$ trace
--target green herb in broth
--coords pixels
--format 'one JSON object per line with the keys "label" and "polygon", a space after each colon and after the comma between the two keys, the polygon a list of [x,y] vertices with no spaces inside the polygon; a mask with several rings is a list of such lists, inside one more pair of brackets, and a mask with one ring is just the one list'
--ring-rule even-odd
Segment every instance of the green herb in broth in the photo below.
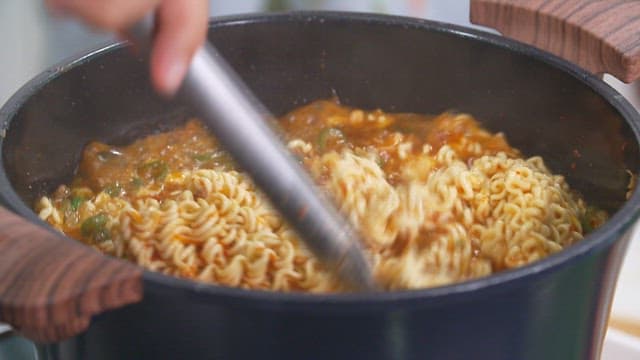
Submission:
{"label": "green herb in broth", "polygon": [[215,167],[219,167],[225,169],[230,169],[234,168],[234,163],[230,155],[223,151],[219,150],[217,151],[212,151],[201,153],[196,153],[191,155],[192,158],[197,161],[199,165],[207,165]]}
{"label": "green herb in broth", "polygon": [[86,200],[82,197],[78,196],[72,196],[70,200],[70,209],[73,211],[77,211],[82,203],[83,202]]}
{"label": "green herb in broth", "polygon": [[337,141],[344,141],[345,137],[344,133],[339,129],[334,127],[325,128],[319,132],[317,143],[318,143],[318,147],[320,151],[324,151],[327,146],[328,141],[333,138]]}
{"label": "green herb in broth", "polygon": [[103,190],[105,193],[112,197],[117,197],[123,194],[124,190],[120,184],[116,183],[114,184],[110,184],[106,186]]}
{"label": "green herb in broth", "polygon": [[84,220],[81,225],[81,233],[83,237],[89,238],[96,242],[102,242],[110,239],[111,237],[109,230],[106,227],[108,220],[108,215],[104,213],[100,213]]}
{"label": "green herb in broth", "polygon": [[168,165],[164,161],[160,160],[154,160],[139,166],[137,170],[140,178],[148,180],[156,180],[161,181],[165,178],[169,171]]}

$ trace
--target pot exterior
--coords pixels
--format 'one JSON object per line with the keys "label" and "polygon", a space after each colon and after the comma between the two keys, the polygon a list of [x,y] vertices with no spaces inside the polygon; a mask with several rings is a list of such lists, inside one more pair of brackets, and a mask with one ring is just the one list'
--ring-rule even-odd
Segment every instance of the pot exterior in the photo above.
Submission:
{"label": "pot exterior", "polygon": [[474,294],[463,295],[449,301],[417,301],[405,306],[379,307],[345,313],[311,307],[291,311],[287,308],[255,308],[216,303],[205,296],[199,297],[149,282],[142,303],[96,317],[87,333],[62,343],[43,347],[44,359],[56,360],[195,359],[372,359],[598,359],[616,277],[629,236],[625,236],[611,246],[573,260],[557,271],[547,272],[532,279]]}
{"label": "pot exterior", "polygon": [[[596,78],[545,53],[505,39],[432,22],[370,15],[304,13],[231,19],[215,23],[209,37],[269,109],[278,115],[313,100],[337,95],[347,105],[401,112],[437,113],[450,109],[472,113],[490,130],[504,131],[512,144],[528,155],[542,155],[552,172],[565,174],[569,183],[590,202],[614,214],[611,220],[583,241],[558,254],[524,268],[459,285],[430,290],[365,296],[349,300],[336,295],[311,297],[232,290],[146,274],[143,302],[96,316],[86,333],[61,343],[41,347],[44,359],[238,359],[263,357],[302,359],[408,359],[419,358],[472,359],[597,359],[616,279],[628,238],[627,231],[638,215],[639,193],[627,201],[628,171],[638,173],[640,158],[638,147],[638,116],[622,98]],[[110,48],[48,73],[28,84],[0,113],[0,121],[11,123],[1,143],[0,199],[26,218],[38,221],[28,205],[39,195],[68,180],[87,141],[126,142],[160,128],[168,129],[191,115],[179,103],[168,103],[152,94],[144,62],[133,59],[126,48]]]}

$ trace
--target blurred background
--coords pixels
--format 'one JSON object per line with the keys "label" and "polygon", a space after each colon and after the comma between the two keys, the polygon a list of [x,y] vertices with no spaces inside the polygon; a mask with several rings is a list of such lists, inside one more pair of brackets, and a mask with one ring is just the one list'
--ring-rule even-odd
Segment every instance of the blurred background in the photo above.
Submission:
{"label": "blurred background", "polygon": [[[110,35],[89,29],[74,21],[50,16],[44,7],[42,0],[0,0],[0,40],[3,45],[0,55],[0,104],[4,103],[18,88],[31,78],[47,68],[65,59],[116,40]],[[210,16],[219,16],[251,12],[314,9],[374,12],[378,12],[424,18],[468,26],[469,0],[404,0],[210,0]],[[640,237],[636,230],[621,276],[613,309],[613,323],[632,324],[632,332],[640,332]],[[640,357],[640,338],[611,337],[614,331],[609,333],[603,359],[624,359],[630,346],[634,348]],[[623,84],[612,78],[606,76],[605,80],[615,87],[633,103],[636,107],[640,109],[640,99],[636,86]],[[0,323],[0,334],[3,328]]]}
{"label": "blurred background", "polygon": [[[0,0],[0,39],[4,45],[0,57],[0,66],[2,73],[0,84],[0,103],[4,103],[10,95],[29,79],[48,67],[66,58],[115,40],[112,36],[89,29],[74,21],[50,16],[43,5],[43,0]],[[210,15],[214,16],[265,11],[278,11],[290,9],[325,9],[351,11],[382,12],[394,14],[428,18],[457,23],[468,24],[468,12],[469,4],[467,0],[447,1],[443,0],[222,0],[210,0]]]}

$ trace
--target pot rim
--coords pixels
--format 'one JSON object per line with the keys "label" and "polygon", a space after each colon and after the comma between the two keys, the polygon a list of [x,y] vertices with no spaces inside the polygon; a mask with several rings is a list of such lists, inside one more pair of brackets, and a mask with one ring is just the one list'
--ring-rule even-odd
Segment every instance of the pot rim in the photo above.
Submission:
{"label": "pot rim", "polygon": [[[383,292],[373,294],[363,293],[318,294],[241,289],[183,279],[144,269],[143,276],[145,283],[161,285],[208,298],[230,299],[233,303],[246,302],[257,303],[268,306],[341,304],[345,305],[366,306],[413,303],[430,299],[449,301],[454,297],[484,294],[499,287],[518,286],[520,280],[537,278],[568,265],[572,259],[586,256],[608,246],[622,237],[640,216],[640,189],[636,188],[630,198],[605,224],[569,248],[528,265],[477,279],[432,288]],[[318,11],[294,11],[281,13],[258,13],[217,17],[210,19],[210,28],[273,22],[362,22],[387,27],[400,27],[447,34],[454,38],[477,41],[534,59],[569,75],[598,94],[619,113],[633,131],[636,141],[640,143],[640,115],[624,97],[598,77],[571,63],[552,54],[523,43],[484,31],[457,25],[423,19],[401,16],[356,12]],[[125,41],[104,46],[67,59],[37,75],[20,88],[0,109],[0,132],[8,129],[14,116],[28,99],[46,85],[71,69],[128,45]],[[55,231],[39,218],[20,198],[14,190],[4,171],[0,171],[0,196],[12,210],[31,221]],[[0,169],[4,170],[4,159],[0,155]],[[0,152],[3,145],[4,136],[0,136]],[[65,238],[75,243],[73,239]]]}

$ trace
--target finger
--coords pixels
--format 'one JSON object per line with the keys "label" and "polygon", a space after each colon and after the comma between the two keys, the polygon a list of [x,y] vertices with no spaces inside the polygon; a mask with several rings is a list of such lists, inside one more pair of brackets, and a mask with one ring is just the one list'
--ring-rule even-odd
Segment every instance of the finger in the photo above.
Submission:
{"label": "finger", "polygon": [[[80,17],[87,23],[93,26],[106,30],[117,32],[126,30],[130,26],[146,14],[154,10],[160,2],[160,0],[47,0],[47,5],[54,11],[60,13],[70,13]],[[192,2],[190,0],[184,2]]]}
{"label": "finger", "polygon": [[154,86],[160,93],[171,96],[177,91],[181,84],[194,54],[205,40],[208,26],[208,0],[164,0],[157,9],[156,34],[151,55],[151,75]]}
{"label": "finger", "polygon": [[66,14],[67,10],[60,4],[61,0],[45,0],[45,5],[50,15],[58,17],[64,16]]}

